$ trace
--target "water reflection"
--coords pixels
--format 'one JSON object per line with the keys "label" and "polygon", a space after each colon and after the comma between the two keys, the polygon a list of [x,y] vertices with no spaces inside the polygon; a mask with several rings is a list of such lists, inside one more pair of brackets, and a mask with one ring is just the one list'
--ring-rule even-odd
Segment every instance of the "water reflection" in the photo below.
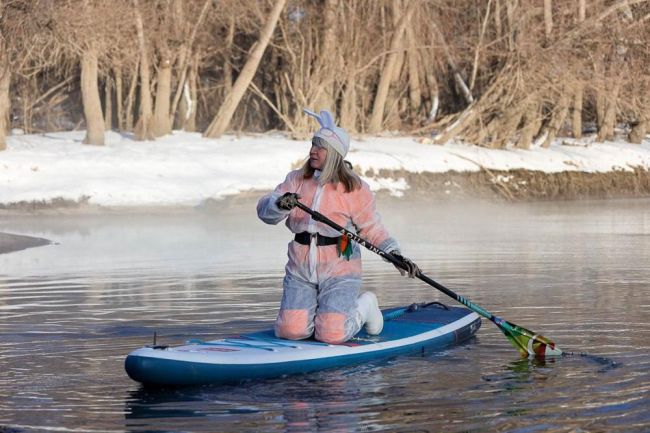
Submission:
{"label": "water reflection", "polygon": [[[370,403],[383,404],[384,400],[376,395],[382,388],[381,372],[375,369],[372,376],[375,386],[361,388],[357,380],[341,371],[320,373],[316,375],[265,381],[261,383],[248,383],[238,386],[170,388],[150,388],[140,387],[129,392],[125,400],[125,425],[127,429],[136,431],[151,420],[163,420],[167,423],[197,423],[196,418],[203,418],[199,423],[219,420],[221,431],[228,431],[232,428],[246,429],[245,424],[240,422],[243,416],[251,415],[258,419],[274,419],[278,429],[293,432],[341,432],[350,431],[350,426],[357,426],[360,421],[358,410],[360,400],[366,400]],[[249,426],[252,432],[260,427],[254,423]],[[148,420],[144,425],[141,420]]]}

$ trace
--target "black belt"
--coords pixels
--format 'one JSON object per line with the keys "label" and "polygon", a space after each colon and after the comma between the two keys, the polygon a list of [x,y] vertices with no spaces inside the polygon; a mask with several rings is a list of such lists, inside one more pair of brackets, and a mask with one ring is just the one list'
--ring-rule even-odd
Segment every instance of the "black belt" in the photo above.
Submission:
{"label": "black belt", "polygon": [[294,238],[295,241],[303,245],[310,245],[312,237],[316,237],[316,245],[319,246],[337,245],[339,237],[329,237],[321,235],[317,233],[302,232],[296,234]]}

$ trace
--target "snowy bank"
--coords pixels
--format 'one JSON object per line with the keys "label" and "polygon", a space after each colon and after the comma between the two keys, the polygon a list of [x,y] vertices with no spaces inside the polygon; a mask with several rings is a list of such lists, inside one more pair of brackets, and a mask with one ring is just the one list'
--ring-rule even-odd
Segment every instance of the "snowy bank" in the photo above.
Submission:
{"label": "snowy bank", "polygon": [[[283,180],[287,172],[303,162],[309,149],[309,142],[291,140],[279,134],[225,136],[219,139],[207,139],[196,133],[177,132],[150,142],[135,142],[130,135],[107,132],[105,147],[82,145],[85,131],[35,135],[15,135],[8,137],[8,149],[0,153],[0,204],[60,199],[82,201],[101,206],[195,206],[207,199],[217,199],[252,190],[270,190]],[[558,140],[549,148],[495,150],[462,144],[432,145],[413,137],[353,137],[348,160],[368,175],[363,177],[375,191],[386,190],[398,196],[410,187],[404,178],[393,178],[390,172],[401,171],[416,173],[472,172],[484,169],[505,171],[514,169],[533,170],[549,173],[576,171],[593,173],[650,168],[650,142],[635,145],[623,142],[589,143],[567,146]]]}

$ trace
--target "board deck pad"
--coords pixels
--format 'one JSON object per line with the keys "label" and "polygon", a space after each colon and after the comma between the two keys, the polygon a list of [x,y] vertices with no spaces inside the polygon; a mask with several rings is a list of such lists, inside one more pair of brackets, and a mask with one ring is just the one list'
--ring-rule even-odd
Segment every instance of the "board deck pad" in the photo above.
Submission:
{"label": "board deck pad", "polygon": [[436,303],[430,303],[382,310],[386,321],[380,335],[369,335],[363,330],[343,344],[329,344],[310,339],[294,341],[275,337],[272,329],[238,335],[218,340],[208,341],[189,340],[185,345],[175,347],[159,346],[146,346],[130,353],[125,360],[125,369],[131,378],[146,385],[177,385],[234,384],[249,380],[256,380],[371,362],[420,351],[426,348],[441,348],[465,341],[476,333],[481,323],[479,316],[463,307],[449,307]]}

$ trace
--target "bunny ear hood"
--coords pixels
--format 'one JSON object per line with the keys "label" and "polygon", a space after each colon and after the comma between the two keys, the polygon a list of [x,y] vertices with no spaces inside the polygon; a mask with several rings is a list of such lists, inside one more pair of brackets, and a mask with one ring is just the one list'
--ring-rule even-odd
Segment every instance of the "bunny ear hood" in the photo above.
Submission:
{"label": "bunny ear hood", "polygon": [[320,116],[322,120],[321,125],[325,128],[332,129],[336,126],[334,122],[334,120],[330,112],[326,110],[321,110],[320,112]]}
{"label": "bunny ear hood", "polygon": [[321,127],[314,135],[314,137],[319,137],[323,139],[343,157],[345,157],[349,149],[350,139],[346,131],[342,128],[336,126],[332,114],[326,110],[321,110],[319,114],[309,109],[305,108],[302,110],[308,115],[315,118],[319,123]]}
{"label": "bunny ear hood", "polygon": [[303,112],[310,116],[315,118],[319,123],[321,126],[322,127],[324,126],[320,115],[313,111],[307,108],[303,108]]}

